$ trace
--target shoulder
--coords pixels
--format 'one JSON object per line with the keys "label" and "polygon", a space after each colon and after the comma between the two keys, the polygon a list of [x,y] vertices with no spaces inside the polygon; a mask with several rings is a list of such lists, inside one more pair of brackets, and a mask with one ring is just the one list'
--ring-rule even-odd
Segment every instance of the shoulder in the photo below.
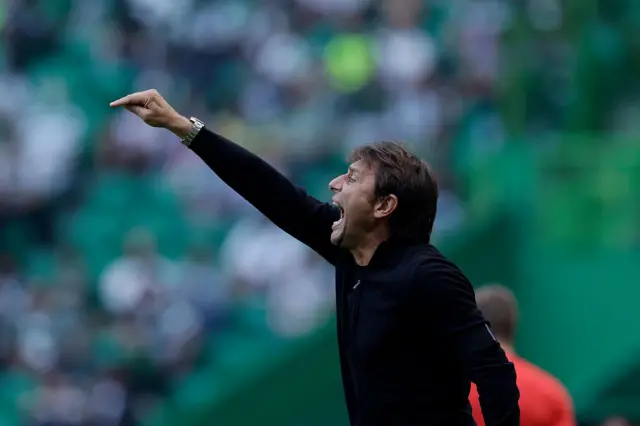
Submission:
{"label": "shoulder", "polygon": [[470,282],[464,274],[456,264],[445,256],[432,245],[426,245],[419,248],[415,256],[415,265],[413,279],[413,284],[417,287],[425,291],[442,291],[461,290],[469,292],[473,295],[473,289]]}
{"label": "shoulder", "polygon": [[450,260],[434,247],[430,245],[418,247],[412,257],[414,264],[412,269],[411,288],[410,292],[420,306],[428,306],[431,312],[449,311],[449,313],[476,312],[475,292],[470,282],[460,269]]}
{"label": "shoulder", "polygon": [[532,381],[531,386],[539,390],[543,393],[542,397],[545,397],[550,405],[567,410],[573,410],[573,401],[567,389],[562,382],[550,373],[530,362],[521,358],[514,361],[518,374],[522,376],[523,381]]}
{"label": "shoulder", "polygon": [[[487,324],[477,307],[474,290],[470,282],[456,265],[431,245],[420,249],[416,256],[416,265],[412,282],[412,292],[413,302],[429,321],[431,331],[442,336],[461,336],[460,331],[470,330],[475,326]],[[482,328],[482,334],[487,330]],[[465,335],[467,339],[471,335]]]}
{"label": "shoulder", "polygon": [[543,385],[547,390],[551,399],[559,406],[565,409],[572,409],[573,405],[572,399],[567,389],[561,381],[551,374],[541,369],[540,369],[543,380]]}

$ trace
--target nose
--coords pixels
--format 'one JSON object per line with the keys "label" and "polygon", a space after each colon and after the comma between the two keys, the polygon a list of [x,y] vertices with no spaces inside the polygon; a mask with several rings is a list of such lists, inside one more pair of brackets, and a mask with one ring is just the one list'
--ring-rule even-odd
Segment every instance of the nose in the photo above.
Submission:
{"label": "nose", "polygon": [[340,175],[330,181],[329,185],[329,189],[334,193],[341,191],[342,186],[344,178],[344,175]]}

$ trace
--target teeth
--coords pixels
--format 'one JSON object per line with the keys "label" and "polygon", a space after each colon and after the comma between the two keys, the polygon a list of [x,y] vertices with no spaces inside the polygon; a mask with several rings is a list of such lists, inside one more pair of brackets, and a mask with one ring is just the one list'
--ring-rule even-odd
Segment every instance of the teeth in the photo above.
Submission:
{"label": "teeth", "polygon": [[342,218],[338,220],[333,223],[332,226],[334,228],[338,227],[342,224],[343,220],[343,218]]}

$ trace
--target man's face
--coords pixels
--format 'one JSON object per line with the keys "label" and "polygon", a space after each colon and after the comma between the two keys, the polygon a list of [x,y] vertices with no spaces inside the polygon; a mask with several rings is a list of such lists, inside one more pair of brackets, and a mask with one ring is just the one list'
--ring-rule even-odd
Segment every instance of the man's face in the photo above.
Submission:
{"label": "man's face", "polygon": [[332,180],[329,185],[334,195],[331,200],[341,210],[341,218],[332,225],[331,242],[335,245],[347,248],[353,248],[363,236],[374,228],[376,222],[374,214],[375,204],[374,200],[375,176],[374,170],[367,166],[361,161],[357,161],[350,165],[347,173],[339,176]]}

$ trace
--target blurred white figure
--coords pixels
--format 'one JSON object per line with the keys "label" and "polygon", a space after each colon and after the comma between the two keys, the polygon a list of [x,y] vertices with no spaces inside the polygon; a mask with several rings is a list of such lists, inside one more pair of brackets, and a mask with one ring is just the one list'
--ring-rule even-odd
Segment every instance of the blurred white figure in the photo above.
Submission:
{"label": "blurred white figure", "polygon": [[44,373],[51,371],[57,364],[59,356],[59,352],[58,343],[55,339],[52,330],[51,320],[48,315],[41,313],[33,313],[28,315],[23,319],[27,322],[20,327],[19,333],[18,350],[20,357],[24,363],[36,371]]}
{"label": "blurred white figure", "polygon": [[433,72],[437,63],[438,55],[435,43],[430,36],[417,28],[412,28],[401,30],[383,30],[378,41],[378,62],[383,79],[390,86],[413,86]]}
{"label": "blurred white figure", "polygon": [[432,37],[420,27],[420,18],[422,11],[422,2],[415,0],[388,0],[383,3],[385,24],[378,35],[377,43],[378,47],[378,64],[383,81],[392,91],[404,88],[405,89],[417,86],[432,74],[436,67],[439,55],[435,42]]}
{"label": "blurred white figure", "polygon": [[296,268],[291,268],[283,275],[281,283],[272,287],[268,293],[268,321],[272,330],[281,336],[290,337],[296,337],[310,333],[324,322],[329,319],[335,305],[335,291],[333,283],[333,270],[313,252],[309,252],[304,263],[297,264]]}
{"label": "blurred white figure", "polygon": [[113,149],[117,150],[120,156],[131,158],[138,158],[146,162],[151,162],[159,160],[166,150],[167,145],[157,139],[167,138],[167,134],[145,125],[125,111],[119,113],[111,123],[111,128],[113,136]]}
{"label": "blurred white figure", "polygon": [[86,412],[87,420],[95,424],[108,425],[119,425],[125,412],[127,395],[124,386],[120,382],[110,378],[103,378],[93,385],[88,394],[86,408]]}
{"label": "blurred white figure", "polygon": [[493,83],[499,72],[500,37],[503,32],[511,23],[512,19],[511,12],[506,3],[492,0],[471,1],[467,0],[459,3],[454,10],[451,25],[456,27],[454,31],[458,40],[458,53],[462,62],[461,69],[475,80],[487,83]]}
{"label": "blurred white figure", "polygon": [[48,382],[39,387],[34,393],[31,405],[31,414],[39,424],[78,425],[83,424],[85,417],[86,396],[83,390],[64,377],[54,373],[48,377]]}
{"label": "blurred white figure", "polygon": [[244,283],[255,291],[259,291],[266,295],[268,307],[268,321],[274,332],[284,336],[293,336],[307,333],[317,326],[323,314],[330,310],[333,298],[332,273],[323,262],[310,262],[310,256],[315,256],[310,249],[261,217],[254,216],[238,223],[231,231],[221,250],[222,260],[226,273],[232,280]]}
{"label": "blurred white figure", "polygon": [[176,271],[174,265],[156,252],[154,237],[144,229],[133,229],[127,236],[125,240],[124,254],[109,265],[101,275],[99,285],[99,295],[104,306],[113,314],[124,314],[134,312],[141,304],[146,296],[161,293],[175,284],[176,280]]}
{"label": "blurred white figure", "polygon": [[303,261],[305,256],[306,247],[263,218],[255,214],[238,222],[231,230],[221,249],[221,264],[227,276],[244,283],[248,284],[251,288],[265,290],[280,283],[289,266]]}
{"label": "blurred white figure", "polygon": [[0,186],[5,194],[11,196],[6,200],[19,209],[29,207],[54,198],[65,192],[70,186],[81,141],[86,129],[85,115],[78,109],[67,101],[67,88],[63,80],[46,80],[32,96],[35,98],[16,120],[14,145],[7,147],[0,157]]}
{"label": "blurred white figure", "polygon": [[293,34],[284,32],[271,35],[260,48],[256,56],[255,66],[259,72],[272,81],[278,84],[285,84],[311,71],[312,64],[312,53],[309,45],[305,40]]}

